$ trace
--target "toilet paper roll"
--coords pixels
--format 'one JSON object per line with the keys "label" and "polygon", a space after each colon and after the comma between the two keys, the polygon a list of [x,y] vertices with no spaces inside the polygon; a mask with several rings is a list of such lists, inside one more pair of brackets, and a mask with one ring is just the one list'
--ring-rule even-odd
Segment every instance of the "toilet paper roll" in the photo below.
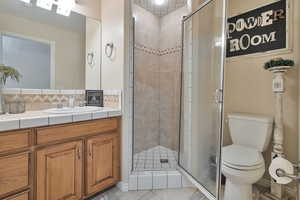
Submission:
{"label": "toilet paper roll", "polygon": [[269,174],[270,174],[272,178],[276,180],[276,183],[281,184],[287,184],[293,181],[291,178],[285,177],[279,177],[277,174],[277,170],[281,169],[285,171],[288,174],[294,174],[294,168],[292,163],[285,159],[280,157],[276,158],[272,161],[270,166],[269,169]]}

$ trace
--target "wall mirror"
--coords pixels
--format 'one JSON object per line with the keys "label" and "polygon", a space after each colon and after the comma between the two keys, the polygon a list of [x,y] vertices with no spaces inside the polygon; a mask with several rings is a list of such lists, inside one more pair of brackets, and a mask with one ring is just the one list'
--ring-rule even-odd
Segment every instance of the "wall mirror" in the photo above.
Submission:
{"label": "wall mirror", "polygon": [[99,89],[100,85],[100,73],[101,25],[100,21],[95,20],[74,12],[67,16],[57,14],[55,6],[52,10],[47,10],[40,7],[36,6],[36,0],[32,0],[30,4],[19,0],[0,0],[0,64],[12,67],[18,70],[22,76],[19,82],[8,80],[5,86],[7,88],[44,89]]}

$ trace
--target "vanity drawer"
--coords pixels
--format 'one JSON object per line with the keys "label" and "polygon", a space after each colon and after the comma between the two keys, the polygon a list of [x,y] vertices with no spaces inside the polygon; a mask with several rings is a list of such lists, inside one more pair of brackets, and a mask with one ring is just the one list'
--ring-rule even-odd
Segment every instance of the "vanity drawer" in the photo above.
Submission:
{"label": "vanity drawer", "polygon": [[31,130],[21,130],[23,131],[18,131],[6,132],[0,133],[0,153],[7,152],[24,148],[28,148],[30,145],[30,136]]}
{"label": "vanity drawer", "polygon": [[28,187],[29,183],[29,154],[27,151],[26,153],[16,154],[3,157],[0,157],[0,196],[15,192]]}
{"label": "vanity drawer", "polygon": [[15,195],[5,198],[4,200],[29,200],[29,191],[28,191]]}
{"label": "vanity drawer", "polygon": [[48,127],[39,128],[37,129],[37,133],[36,140],[37,144],[45,144],[51,142],[79,137],[95,134],[113,131],[118,129],[119,123],[119,119],[117,118],[110,118],[108,119],[104,119],[85,122],[83,122],[72,124],[63,125]]}

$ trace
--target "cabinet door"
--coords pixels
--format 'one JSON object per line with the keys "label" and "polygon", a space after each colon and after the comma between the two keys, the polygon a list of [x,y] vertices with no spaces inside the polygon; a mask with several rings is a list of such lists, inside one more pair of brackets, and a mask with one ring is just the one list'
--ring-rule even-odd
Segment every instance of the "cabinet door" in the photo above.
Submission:
{"label": "cabinet door", "polygon": [[120,159],[120,155],[119,138],[117,134],[108,134],[106,135],[102,135],[89,139],[87,143],[88,147],[87,154],[88,152],[87,159],[87,181],[86,189],[88,194],[92,194],[98,192],[107,188],[115,184],[119,181]]}
{"label": "cabinet door", "polygon": [[51,146],[41,150],[37,151],[37,198],[35,199],[42,200],[79,200],[82,196],[82,141],[77,142],[72,142],[60,145]]}
{"label": "cabinet door", "polygon": [[23,189],[29,186],[29,153],[23,153],[19,154],[16,154],[3,157],[0,157],[0,200],[2,195],[3,196],[4,196],[10,193],[14,193],[15,192]]}
{"label": "cabinet door", "polygon": [[3,200],[29,200],[29,192],[27,191],[22,193],[9,197],[8,197]]}

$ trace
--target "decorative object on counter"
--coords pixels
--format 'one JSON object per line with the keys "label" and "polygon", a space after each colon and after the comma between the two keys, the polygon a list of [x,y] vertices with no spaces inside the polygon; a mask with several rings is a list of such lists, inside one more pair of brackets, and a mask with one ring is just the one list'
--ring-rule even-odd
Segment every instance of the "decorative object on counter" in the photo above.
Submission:
{"label": "decorative object on counter", "polygon": [[24,99],[18,95],[12,100],[14,101],[8,102],[8,110],[9,114],[17,114],[24,113],[26,110],[26,104]]}
{"label": "decorative object on counter", "polygon": [[89,106],[94,106],[103,107],[103,90],[86,90],[86,105]]}
{"label": "decorative object on counter", "polygon": [[7,81],[7,79],[15,80],[15,81],[19,82],[20,78],[21,78],[21,74],[15,69],[11,67],[2,65],[0,63],[0,114],[4,114],[6,112],[5,109],[5,102],[4,98],[3,93],[2,91]]}
{"label": "decorative object on counter", "polygon": [[[283,144],[284,140],[284,135],[283,112],[283,95],[285,91],[284,82],[284,77],[286,72],[290,69],[295,66],[294,60],[290,60],[281,58],[275,58],[266,63],[265,64],[264,68],[269,71],[273,73],[273,91],[275,94],[275,128],[274,132],[273,141],[272,160],[274,161],[275,159],[280,157],[283,158],[285,157]],[[263,195],[264,199],[277,200],[285,200],[288,198],[283,185],[278,184],[274,179],[271,179],[271,192]]]}

